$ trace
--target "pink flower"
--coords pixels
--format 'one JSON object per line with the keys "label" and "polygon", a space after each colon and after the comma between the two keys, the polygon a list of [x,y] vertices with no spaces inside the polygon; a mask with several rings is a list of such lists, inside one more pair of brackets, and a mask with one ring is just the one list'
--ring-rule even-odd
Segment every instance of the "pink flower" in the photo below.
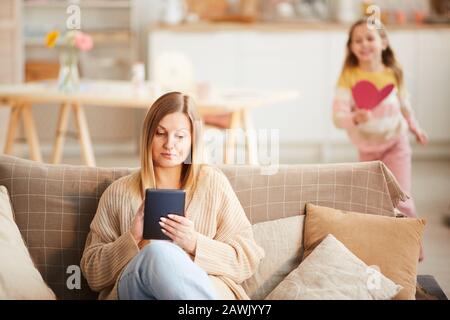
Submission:
{"label": "pink flower", "polygon": [[77,32],[77,33],[75,36],[75,45],[79,50],[84,51],[88,51],[92,49],[93,47],[93,42],[92,37],[82,32]]}

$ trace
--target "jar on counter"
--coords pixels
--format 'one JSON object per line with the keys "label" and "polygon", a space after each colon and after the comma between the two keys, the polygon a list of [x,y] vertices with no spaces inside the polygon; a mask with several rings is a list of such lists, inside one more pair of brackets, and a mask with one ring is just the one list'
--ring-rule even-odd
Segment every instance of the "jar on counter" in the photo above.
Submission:
{"label": "jar on counter", "polygon": [[370,7],[375,4],[374,3],[372,0],[363,0],[361,6],[361,15],[364,16],[368,17],[371,13],[370,12]]}
{"label": "jar on counter", "polygon": [[350,0],[338,0],[330,2],[332,15],[336,21],[344,23],[353,23],[361,17],[360,12],[360,4],[358,1]]}

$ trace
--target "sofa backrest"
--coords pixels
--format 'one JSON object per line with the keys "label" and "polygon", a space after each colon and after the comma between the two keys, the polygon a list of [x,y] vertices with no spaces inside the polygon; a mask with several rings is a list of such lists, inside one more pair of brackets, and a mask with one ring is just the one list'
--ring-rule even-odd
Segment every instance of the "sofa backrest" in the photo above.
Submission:
{"label": "sofa backrest", "polygon": [[[96,298],[96,294],[90,290],[83,276],[80,289],[70,289],[67,285],[79,265],[90,223],[95,213],[99,199],[106,188],[115,180],[130,173],[133,169],[121,168],[94,168],[82,166],[58,165],[49,165],[0,154],[0,185],[4,185],[8,189],[15,215],[15,219],[37,268],[59,299],[85,299]],[[303,214],[307,201],[319,205],[374,214],[393,215],[394,207],[399,200],[405,197],[391,174],[381,162],[329,165],[303,165],[281,166],[276,174],[269,176],[261,175],[260,168],[248,166],[225,166],[221,168],[230,181],[250,221],[254,223]]]}
{"label": "sofa backrest", "polygon": [[405,200],[407,196],[403,193],[394,177],[387,167],[382,162],[377,161],[373,162],[333,164],[281,165],[275,175],[262,175],[261,167],[253,166],[224,166],[220,167],[229,180],[252,224],[298,215],[304,215],[306,202],[343,210],[351,210],[363,213],[392,216],[399,201]]}

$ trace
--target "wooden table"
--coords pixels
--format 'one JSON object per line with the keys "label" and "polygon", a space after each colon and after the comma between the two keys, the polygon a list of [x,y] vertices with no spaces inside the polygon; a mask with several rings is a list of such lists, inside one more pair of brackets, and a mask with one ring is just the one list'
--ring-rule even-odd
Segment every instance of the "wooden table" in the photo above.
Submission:
{"label": "wooden table", "polygon": [[[22,118],[32,160],[42,161],[42,157],[38,137],[31,110],[32,106],[36,104],[51,104],[60,106],[51,162],[57,165],[61,160],[64,142],[67,131],[68,118],[71,110],[73,113],[83,158],[86,165],[92,166],[96,165],[91,139],[83,106],[101,106],[123,108],[135,108],[148,109],[160,94],[149,89],[139,93],[135,90],[130,82],[124,81],[106,81],[82,80],[79,92],[68,94],[57,91],[55,82],[47,82],[29,83],[18,85],[0,85],[0,101],[10,106],[11,110],[4,154],[12,154],[15,135],[20,119]],[[230,129],[243,128],[246,138],[246,150],[248,154],[248,163],[257,165],[257,143],[249,113],[250,109],[255,108],[298,97],[298,91],[278,91],[274,92],[262,91],[224,90],[206,99],[195,99],[200,115],[231,112],[231,122]],[[230,130],[227,137],[226,146],[225,163],[233,163],[234,157],[236,130]]]}

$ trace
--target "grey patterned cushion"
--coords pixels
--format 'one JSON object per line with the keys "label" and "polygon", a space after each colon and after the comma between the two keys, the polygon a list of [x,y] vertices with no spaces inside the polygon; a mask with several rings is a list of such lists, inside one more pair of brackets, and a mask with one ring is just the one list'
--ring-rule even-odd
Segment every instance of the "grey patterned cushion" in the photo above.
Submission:
{"label": "grey patterned cushion", "polygon": [[304,214],[291,217],[258,223],[253,226],[255,241],[264,249],[266,256],[261,262],[255,274],[249,279],[244,282],[243,286],[250,298],[256,300],[262,300],[294,269],[300,264],[303,251],[303,242]]}

